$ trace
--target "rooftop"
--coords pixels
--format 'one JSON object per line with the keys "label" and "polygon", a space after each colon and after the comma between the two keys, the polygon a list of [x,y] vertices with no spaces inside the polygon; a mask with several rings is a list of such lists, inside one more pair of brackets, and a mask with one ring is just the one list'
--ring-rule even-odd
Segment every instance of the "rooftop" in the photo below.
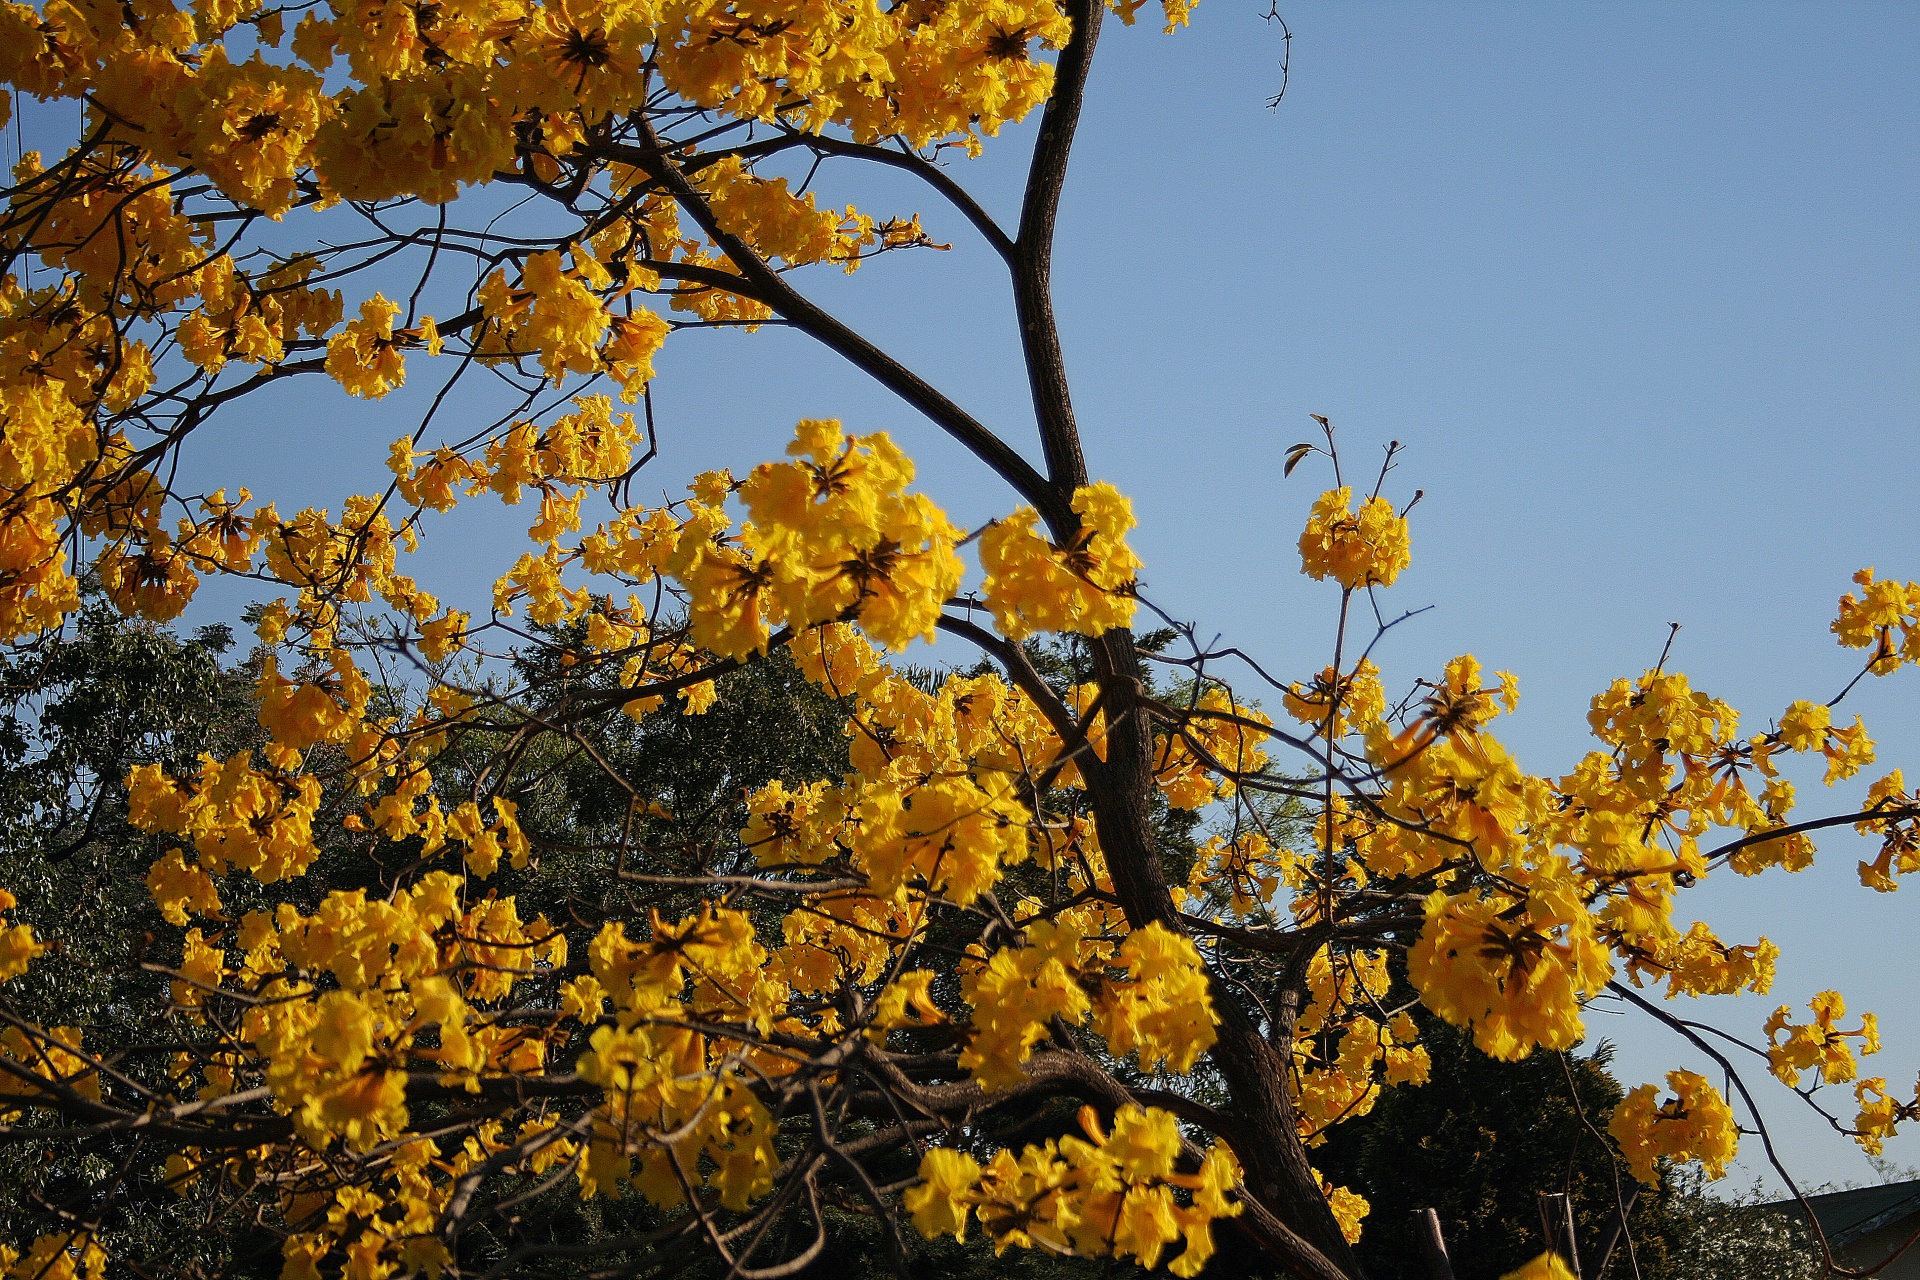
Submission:
{"label": "rooftop", "polygon": [[[1829,1243],[1837,1247],[1861,1238],[1882,1227],[1920,1212],[1920,1179],[1807,1196],[1806,1200]],[[1798,1212],[1797,1201],[1779,1201],[1772,1207]]]}

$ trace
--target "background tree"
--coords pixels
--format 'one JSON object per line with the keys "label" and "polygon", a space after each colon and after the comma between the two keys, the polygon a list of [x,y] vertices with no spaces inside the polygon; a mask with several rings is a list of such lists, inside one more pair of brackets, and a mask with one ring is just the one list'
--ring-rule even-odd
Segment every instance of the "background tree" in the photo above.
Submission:
{"label": "background tree", "polygon": [[[1637,1190],[1603,1131],[1624,1092],[1609,1071],[1610,1047],[1603,1044],[1591,1055],[1536,1054],[1518,1063],[1502,1063],[1474,1050],[1470,1038],[1435,1020],[1421,1028],[1433,1062],[1431,1078],[1422,1088],[1391,1091],[1370,1114],[1335,1129],[1317,1163],[1365,1194],[1373,1210],[1359,1251],[1371,1274],[1416,1276],[1407,1261],[1420,1256],[1410,1217],[1416,1209],[1435,1208],[1460,1280],[1496,1280],[1546,1249],[1537,1197],[1544,1192],[1571,1196],[1585,1272],[1598,1272],[1600,1249],[1620,1203]],[[1643,1277],[1679,1276],[1668,1256],[1679,1234],[1666,1211],[1666,1197],[1646,1189],[1630,1218],[1634,1258]],[[1615,1275],[1630,1275],[1627,1241],[1621,1240]]]}

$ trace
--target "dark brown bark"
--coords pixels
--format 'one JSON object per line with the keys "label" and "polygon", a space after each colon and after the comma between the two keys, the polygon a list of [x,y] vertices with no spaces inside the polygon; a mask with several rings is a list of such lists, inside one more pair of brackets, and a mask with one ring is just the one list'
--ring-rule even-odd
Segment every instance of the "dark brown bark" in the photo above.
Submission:
{"label": "dark brown bark", "polygon": [[1103,0],[1073,0],[1068,6],[1074,30],[1056,65],[1054,91],[1045,108],[1031,164],[1016,243],[1013,278],[1017,315],[1034,406],[1049,476],[1058,498],[1054,510],[1042,510],[1059,541],[1073,533],[1075,520],[1066,504],[1074,489],[1088,481],[1051,299],[1051,260],[1057,216],[1071,148],[1105,8]]}
{"label": "dark brown bark", "polygon": [[[1312,1280],[1352,1280],[1364,1276],[1322,1193],[1297,1132],[1294,1107],[1286,1088],[1288,1066],[1230,990],[1215,980],[1213,1001],[1220,1020],[1211,1057],[1229,1087],[1232,1118],[1245,1139],[1238,1150],[1248,1191],[1288,1232],[1262,1242],[1291,1274]],[[1125,631],[1108,633],[1093,647],[1100,662],[1108,727],[1106,762],[1084,771],[1116,896],[1134,928],[1154,922],[1185,933],[1150,834],[1149,806],[1154,787],[1151,726],[1141,705],[1132,636]],[[1273,1037],[1281,1044],[1291,1043],[1291,1018],[1283,1011]]]}
{"label": "dark brown bark", "polygon": [[[1051,297],[1051,255],[1068,160],[1105,8],[1101,0],[1070,0],[1074,32],[1056,64],[1055,88],[1044,113],[1032,161],[1015,252],[1014,289],[1028,377],[1056,506],[1042,509],[1057,542],[1068,543],[1078,529],[1069,505],[1073,491],[1088,479]],[[1286,1091],[1287,1065],[1231,993],[1215,981],[1215,1005],[1222,1019],[1213,1058],[1229,1085],[1234,1116],[1247,1138],[1239,1152],[1250,1190],[1278,1229],[1261,1235],[1263,1247],[1293,1274],[1318,1280],[1349,1280],[1362,1274],[1320,1190],[1295,1127],[1295,1112]],[[1154,788],[1152,727],[1140,700],[1139,663],[1130,631],[1114,631],[1094,643],[1108,726],[1107,761],[1085,769],[1103,849],[1120,903],[1135,929],[1154,921],[1185,934],[1151,836],[1149,810]],[[1290,1043],[1290,1024],[1275,1035],[1278,1043]]]}

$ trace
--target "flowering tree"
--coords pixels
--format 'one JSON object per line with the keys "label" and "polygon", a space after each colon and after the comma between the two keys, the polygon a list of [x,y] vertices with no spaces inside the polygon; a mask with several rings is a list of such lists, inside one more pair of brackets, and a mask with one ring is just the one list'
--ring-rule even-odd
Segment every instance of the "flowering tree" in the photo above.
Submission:
{"label": "flowering tree", "polygon": [[[841,0],[809,6],[638,0],[354,0],[264,9],[252,1],[0,4],[0,69],[15,94],[80,103],[82,126],[59,157],[25,156],[7,195],[0,325],[0,638],[29,645],[75,611],[87,572],[125,615],[172,620],[211,574],[260,584],[259,748],[131,769],[127,816],[153,843],[145,884],[176,935],[156,942],[168,990],[139,1034],[110,1039],[0,992],[0,1135],[8,1144],[89,1144],[115,1159],[97,1200],[26,1196],[33,1233],[0,1249],[11,1276],[99,1275],[115,1266],[111,1198],[140,1179],[277,1234],[285,1277],[510,1274],[641,1271],[704,1250],[733,1276],[793,1275],[825,1250],[829,1209],[869,1213],[903,1256],[907,1229],[1200,1273],[1222,1228],[1290,1276],[1347,1279],[1365,1202],[1315,1173],[1310,1150],[1326,1129],[1428,1071],[1410,1016],[1388,1002],[1392,949],[1424,1004],[1501,1059],[1575,1045],[1585,1002],[1608,991],[1693,1034],[1634,988],[1681,996],[1767,989],[1776,952],[1673,923],[1676,895],[1709,874],[1804,868],[1815,829],[1852,824],[1884,843],[1861,879],[1883,891],[1920,863],[1916,803],[1895,771],[1860,810],[1799,821],[1780,757],[1818,753],[1832,783],[1873,760],[1865,729],[1803,699],[1758,734],[1664,663],[1599,694],[1588,720],[1600,745],[1564,778],[1525,774],[1492,732],[1518,686],[1464,656],[1392,699],[1370,656],[1383,593],[1409,562],[1409,524],[1375,480],[1349,486],[1332,438],[1296,449],[1334,468],[1299,541],[1303,568],[1337,602],[1326,669],[1293,681],[1183,640],[1143,650],[1129,502],[1087,469],[1049,297],[1054,218],[1105,6],[1097,0]],[[972,532],[951,523],[891,439],[802,421],[784,461],[697,476],[680,502],[635,506],[628,482],[652,456],[651,359],[677,328],[782,322],[850,361],[956,439],[1008,485],[1008,515]],[[793,173],[858,162],[911,174],[1006,263],[1033,393],[1040,463],[800,291],[804,271],[932,245],[919,220],[822,207]],[[622,719],[705,713],[729,697],[729,677],[781,648],[845,715],[847,773],[753,788],[738,829],[708,841],[600,746]],[[191,494],[175,478],[199,435],[285,381],[374,401],[413,375],[439,390],[363,493],[286,516],[238,486]],[[536,499],[530,543],[484,604],[443,605],[401,569],[449,507]],[[1687,1159],[1721,1171],[1737,1140],[1729,1098],[1699,1074],[1633,1090],[1611,1128],[1635,1176]],[[1830,994],[1766,1023],[1772,1069],[1789,1083],[1848,1083],[1876,1034]],[[1920,656],[1920,586],[1861,576],[1833,627],[1878,676]],[[1042,113],[1018,227],[1002,228],[964,190],[959,159],[1035,109]],[[531,819],[560,762],[599,770],[619,812],[584,846]],[[631,1231],[553,1243],[523,1234],[519,1207],[553,1191],[638,1207]],[[1,891],[0,981],[66,962],[58,920]],[[594,857],[611,891],[589,911],[500,893],[541,858]],[[884,656],[942,631],[979,649],[994,670],[919,681]],[[1845,1127],[1871,1148],[1916,1106],[1871,1078]],[[374,854],[385,873],[358,887],[329,882],[322,841]],[[493,416],[451,424],[450,395],[464,377],[501,388]],[[1198,850],[1170,847],[1159,812],[1207,814]],[[1041,634],[1070,636],[1082,678],[1042,670]],[[597,491],[615,514],[585,529],[582,498]]]}

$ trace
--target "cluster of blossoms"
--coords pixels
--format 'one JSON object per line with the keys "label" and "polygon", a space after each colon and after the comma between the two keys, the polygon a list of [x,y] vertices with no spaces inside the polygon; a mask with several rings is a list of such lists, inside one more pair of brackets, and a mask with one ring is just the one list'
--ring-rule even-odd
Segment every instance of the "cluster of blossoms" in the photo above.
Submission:
{"label": "cluster of blossoms", "polygon": [[[1110,1133],[1103,1129],[1091,1107],[1082,1110],[1080,1121],[1085,1137],[1069,1136],[1025,1147],[1019,1156],[1001,1149],[984,1168],[971,1155],[943,1148],[930,1149],[920,1165],[921,1182],[905,1198],[917,1227],[929,1237],[948,1233],[964,1240],[970,1219],[976,1219],[999,1254],[1009,1246],[1038,1247],[1059,1253],[1136,1259],[1142,1267],[1155,1268],[1169,1245],[1182,1241],[1185,1247],[1166,1264],[1172,1275],[1197,1276],[1213,1253],[1212,1223],[1242,1211],[1232,1197],[1240,1172],[1231,1151],[1217,1143],[1206,1152],[1195,1174],[1175,1172],[1183,1141],[1173,1115],[1159,1109],[1125,1106],[1114,1115]],[[1190,1194],[1186,1205],[1175,1196],[1178,1190]]]}
{"label": "cluster of blossoms", "polygon": [[[1406,1009],[1390,1012],[1384,1004],[1391,992],[1386,951],[1350,951],[1336,955],[1324,947],[1313,955],[1306,975],[1311,998],[1294,1026],[1293,1057],[1298,1087],[1298,1125],[1308,1146],[1318,1145],[1335,1124],[1370,1113],[1384,1088],[1427,1083],[1431,1065],[1428,1049],[1417,1043],[1418,1027]],[[1346,1211],[1356,1224],[1366,1213],[1364,1200]]]}
{"label": "cluster of blossoms", "polygon": [[1143,1070],[1162,1066],[1184,1074],[1214,1042],[1216,1017],[1200,957],[1191,942],[1155,922],[1129,935],[1117,946],[1082,934],[1076,920],[1059,923],[1037,919],[1024,928],[1024,946],[999,949],[991,957],[971,956],[961,972],[962,993],[973,1010],[974,1035],[959,1062],[988,1088],[1002,1088],[1024,1079],[1023,1066],[1037,1043],[1051,1036],[1055,1018],[1076,1026],[1092,1015],[1094,1027],[1117,1056],[1135,1055]]}
{"label": "cluster of blossoms", "polygon": [[1868,669],[1876,675],[1887,675],[1903,665],[1920,662],[1920,583],[1876,578],[1872,566],[1855,573],[1854,580],[1863,591],[1860,597],[1847,593],[1840,598],[1836,618],[1831,628],[1842,646],[1870,651]]}
{"label": "cluster of blossoms", "polygon": [[[556,386],[571,376],[609,377],[634,402],[671,325],[632,295],[652,291],[701,322],[760,321],[770,315],[704,233],[739,240],[782,269],[830,262],[851,270],[870,254],[930,244],[918,221],[828,210],[737,154],[697,155],[603,142],[609,124],[643,107],[651,76],[687,102],[737,119],[849,130],[861,142],[899,135],[922,147],[961,140],[970,149],[1047,98],[1053,69],[1029,49],[1060,46],[1071,27],[1055,4],[830,5],[799,20],[746,5],[465,3],[401,9],[345,1],[306,13],[288,39],[282,11],[248,3],[131,9],[55,0],[42,11],[18,2],[0,6],[0,113],[19,95],[85,104],[84,141],[52,165],[30,152],[18,165],[6,208],[9,260],[33,253],[51,272],[0,279],[0,402],[9,425],[0,452],[0,640],[55,626],[80,598],[67,547],[78,536],[101,540],[96,571],[118,605],[158,621],[178,617],[207,573],[252,571],[263,545],[286,537],[332,559],[310,584],[331,595],[366,577],[378,501],[333,526],[322,511],[291,521],[218,493],[169,528],[159,455],[120,427],[176,372],[207,387],[236,370],[251,382],[222,384],[221,398],[292,373],[323,369],[348,395],[375,400],[405,386],[409,354],[439,357],[456,336],[483,365],[532,366]],[[275,220],[318,215],[343,201],[453,201],[462,189],[506,176],[559,190],[598,174],[613,205],[556,248],[531,251],[488,273],[468,309],[442,323],[377,291],[348,305],[329,253],[243,252],[211,219],[225,206]],[[440,449],[407,499],[440,509],[455,482],[513,483],[512,475]],[[550,481],[609,479],[628,465],[604,454],[583,468],[563,451],[527,481],[563,506]],[[683,235],[678,204],[649,155],[671,156],[710,225]],[[1090,571],[1103,589],[1129,581],[1124,560]],[[632,432],[597,410],[613,455]],[[1116,537],[1112,500],[1087,526]],[[425,624],[432,609],[383,595]],[[1169,24],[1185,23],[1185,4],[1168,4]]]}
{"label": "cluster of blossoms", "polygon": [[[1664,982],[1669,997],[1767,991],[1779,952],[1769,940],[1729,945],[1697,920],[1683,929],[1672,920],[1676,892],[1723,863],[1741,876],[1810,865],[1815,845],[1792,825],[1796,789],[1778,770],[1782,757],[1797,753],[1822,759],[1829,787],[1854,777],[1875,755],[1859,717],[1843,728],[1826,705],[1795,700],[1770,730],[1743,738],[1733,708],[1692,688],[1684,674],[1660,670],[1615,683],[1594,699],[1588,723],[1603,746],[1559,779],[1527,775],[1486,726],[1518,703],[1517,683],[1505,672],[1488,688],[1471,656],[1453,661],[1416,710],[1391,724],[1377,669],[1366,657],[1289,687],[1282,705],[1312,736],[1373,770],[1380,786],[1333,797],[1315,825],[1321,866],[1251,835],[1215,842],[1196,872],[1194,889],[1221,883],[1236,910],[1253,908],[1285,885],[1301,921],[1319,919],[1328,882],[1363,888],[1372,880],[1429,883],[1424,926],[1407,957],[1408,975],[1426,1007],[1472,1032],[1481,1050],[1504,1059],[1575,1045],[1585,1036],[1581,1007],[1622,973],[1634,984]],[[1350,490],[1322,494],[1300,544],[1305,571],[1350,590],[1389,584],[1406,563],[1406,524],[1377,496],[1353,514]],[[1733,1150],[1737,1131],[1731,1112],[1705,1082],[1688,1076],[1677,1100],[1655,1109],[1651,1085],[1634,1093],[1616,1121],[1616,1137],[1646,1177],[1656,1157],[1702,1160],[1717,1177]],[[1839,1032],[1840,996],[1816,997],[1814,1022],[1796,1027],[1784,1008],[1766,1024],[1774,1072],[1791,1085],[1811,1066],[1829,1083],[1855,1080],[1851,1037],[1878,1049],[1872,1014],[1860,1031]],[[1847,646],[1872,650],[1868,669],[1882,675],[1899,665],[1913,635],[1911,590],[1861,573],[1866,598],[1844,597],[1834,629]],[[1859,831],[1882,841],[1880,859],[1860,866],[1862,884],[1888,892],[1917,865],[1914,804],[1897,770],[1870,786]],[[1853,1132],[1870,1151],[1914,1111],[1877,1079],[1856,1085],[1861,1104]],[[1705,839],[1717,829],[1734,832],[1723,853],[1708,853]]]}
{"label": "cluster of blossoms", "polygon": [[1737,1129],[1732,1111],[1720,1093],[1701,1075],[1684,1071],[1671,1071],[1665,1078],[1672,1097],[1656,1106],[1657,1087],[1649,1084],[1636,1087],[1615,1109],[1608,1128],[1636,1177],[1648,1184],[1658,1183],[1657,1161],[1700,1161],[1710,1178],[1722,1178],[1735,1152]]}
{"label": "cluster of blossoms", "polygon": [[12,892],[0,888],[0,933],[0,983],[26,972],[29,962],[46,950],[44,945],[36,941],[32,927],[27,924],[5,925],[4,915],[18,904]]}
{"label": "cluster of blossoms", "polygon": [[1347,590],[1390,586],[1411,562],[1409,527],[1404,516],[1396,515],[1390,502],[1374,494],[1363,501],[1357,514],[1353,511],[1351,490],[1345,487],[1325,492],[1316,502],[1298,544],[1305,574],[1316,580],[1333,579]]}

